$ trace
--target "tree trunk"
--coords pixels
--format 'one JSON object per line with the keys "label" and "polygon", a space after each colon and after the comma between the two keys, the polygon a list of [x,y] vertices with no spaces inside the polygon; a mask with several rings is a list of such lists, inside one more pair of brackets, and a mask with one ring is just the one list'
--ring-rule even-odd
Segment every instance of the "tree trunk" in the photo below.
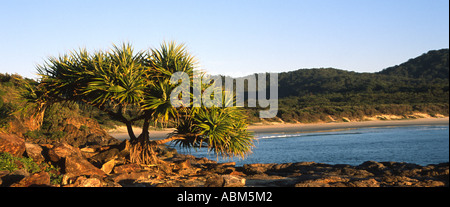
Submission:
{"label": "tree trunk", "polygon": [[146,118],[145,117],[144,122],[142,129],[142,132],[140,136],[138,137],[143,140],[148,140],[149,138],[149,120],[150,119]]}
{"label": "tree trunk", "polygon": [[130,137],[130,142],[134,141],[135,139],[136,141],[136,137],[133,131],[132,124],[131,122],[127,122],[124,124],[126,124],[129,137]]}
{"label": "tree trunk", "polygon": [[161,163],[161,161],[157,158],[155,150],[156,144],[155,144],[149,140],[149,119],[145,117],[144,122],[142,129],[142,132],[137,138],[130,140],[131,144],[130,157],[130,161],[134,163],[140,164],[144,164],[148,165]]}
{"label": "tree trunk", "polygon": [[127,128],[129,128],[130,138],[130,144],[131,142],[130,151],[130,161],[134,163],[141,164],[151,165],[156,164],[158,165],[164,162],[157,157],[156,148],[157,145],[166,143],[170,141],[180,139],[186,138],[182,136],[174,136],[166,139],[154,141],[150,141],[149,137],[149,133],[150,119],[145,117],[144,122],[142,129],[142,133],[136,138],[131,138],[134,134],[132,131],[131,124],[130,127],[127,123]]}

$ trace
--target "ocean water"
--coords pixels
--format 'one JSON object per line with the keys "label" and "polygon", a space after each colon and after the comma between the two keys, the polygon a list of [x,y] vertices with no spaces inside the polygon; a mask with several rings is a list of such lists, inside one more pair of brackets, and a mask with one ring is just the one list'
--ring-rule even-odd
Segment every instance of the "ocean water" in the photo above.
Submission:
{"label": "ocean water", "polygon": [[[357,165],[370,160],[381,162],[385,161],[406,162],[422,165],[435,164],[445,162],[449,162],[449,125],[444,126],[419,126],[397,127],[364,128],[312,133],[303,133],[291,134],[287,133],[265,134],[254,134],[257,140],[251,154],[244,159],[232,158],[234,159],[225,159],[219,158],[218,162],[236,162],[237,166],[253,163],[282,163],[311,161],[319,163],[336,164],[344,164]],[[197,157],[206,157],[213,160],[217,160],[217,158],[212,152],[210,153],[204,148],[196,150],[186,150],[175,146],[179,153],[191,154]]]}

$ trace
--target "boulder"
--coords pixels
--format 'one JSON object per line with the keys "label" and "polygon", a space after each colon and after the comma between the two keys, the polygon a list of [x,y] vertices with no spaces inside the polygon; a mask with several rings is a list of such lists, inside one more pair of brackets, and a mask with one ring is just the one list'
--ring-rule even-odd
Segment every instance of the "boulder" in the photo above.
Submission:
{"label": "boulder", "polygon": [[50,182],[50,176],[47,172],[41,171],[43,172],[36,173],[24,178],[17,183],[12,184],[11,187],[47,187],[51,185]]}
{"label": "boulder", "polygon": [[222,175],[223,181],[224,179],[224,183],[223,187],[244,187],[246,182],[246,179],[239,176],[231,175]]}
{"label": "boulder", "polygon": [[4,171],[0,171],[0,179],[2,180],[1,187],[8,187],[15,183],[19,182],[20,181],[26,177],[30,176],[30,174],[24,169],[17,169],[16,171],[10,172],[6,170]]}
{"label": "boulder", "polygon": [[78,176],[70,173],[65,173],[62,178],[61,183],[62,186],[69,187],[69,186],[66,185],[70,185],[72,184],[76,181],[77,177]]}
{"label": "boulder", "polygon": [[115,160],[111,160],[103,164],[101,170],[107,174],[110,174],[112,171],[117,161]]}
{"label": "boulder", "polygon": [[73,187],[103,187],[103,185],[100,179],[96,178],[91,178],[79,177],[83,179],[77,179]]}
{"label": "boulder", "polygon": [[115,145],[121,142],[112,137],[104,130],[100,126],[97,121],[89,118],[83,117],[72,117],[64,120],[65,125],[61,129],[65,134],[65,136],[61,138],[61,141],[64,141],[75,147],[84,147],[92,145]]}
{"label": "boulder", "polygon": [[105,171],[104,173],[101,169],[97,168],[85,159],[82,157],[75,154],[65,158],[65,171],[66,173],[70,173],[76,175],[96,175],[102,177],[106,176]]}
{"label": "boulder", "polygon": [[66,158],[73,155],[80,157],[82,157],[82,155],[81,151],[77,148],[73,147],[70,145],[66,143],[59,143],[55,145],[54,144],[53,148],[49,149],[48,154],[49,157],[52,162],[58,162],[62,160],[64,158]]}
{"label": "boulder", "polygon": [[93,147],[88,147],[90,146],[82,148],[79,150],[82,152],[88,153],[92,153],[96,152],[97,149]]}
{"label": "boulder", "polygon": [[7,170],[3,170],[1,171],[0,172],[0,187],[2,187],[3,181],[2,179],[3,177],[8,175],[9,173],[9,171]]}
{"label": "boulder", "polygon": [[[64,178],[63,179],[62,185],[65,187],[104,187],[104,183],[98,178],[95,177],[87,178],[84,176],[79,176],[77,177],[70,177],[70,179]],[[74,175],[69,175],[72,176]]]}
{"label": "boulder", "polygon": [[374,161],[367,161],[363,163],[360,165],[356,167],[359,169],[366,170],[371,173],[372,173],[377,176],[388,176],[392,174],[392,172],[390,168],[386,166],[382,163]]}
{"label": "boulder", "polygon": [[129,164],[128,164],[117,166],[114,167],[114,173],[127,173],[139,171],[142,169],[140,165],[133,163]]}
{"label": "boulder", "polygon": [[224,180],[220,175],[216,174],[211,174],[206,177],[205,186],[206,187],[223,187],[224,183]]}
{"label": "boulder", "polygon": [[258,163],[254,164],[247,164],[243,165],[243,169],[245,174],[251,175],[258,174],[262,174],[264,173],[273,167],[276,164],[263,164]]}
{"label": "boulder", "polygon": [[33,159],[33,161],[39,164],[45,160],[44,156],[42,155],[42,151],[43,151],[42,147],[36,144],[25,142],[26,153],[28,157]]}
{"label": "boulder", "polygon": [[220,164],[214,163],[208,164],[204,164],[204,166],[206,166],[208,170],[214,173],[223,174],[230,174],[236,171],[235,167],[236,163],[234,162],[229,162],[225,163],[218,163]]}
{"label": "boulder", "polygon": [[239,176],[231,175],[224,175],[212,174],[207,177],[205,184],[206,187],[244,187],[246,182],[246,179]]}
{"label": "boulder", "polygon": [[0,133],[0,152],[6,152],[16,157],[21,157],[24,153],[26,148],[25,147],[25,141],[21,138],[15,135],[7,134]]}
{"label": "boulder", "polygon": [[134,186],[135,182],[139,180],[147,180],[149,179],[157,176],[157,173],[156,173],[149,171],[144,171],[146,170],[137,172],[124,173],[114,174],[113,176],[107,177],[116,183],[118,183],[122,186]]}
{"label": "boulder", "polygon": [[103,164],[111,160],[116,158],[119,154],[119,150],[115,148],[112,148],[99,153],[96,155],[91,157],[90,160],[96,165],[98,164],[99,167]]}

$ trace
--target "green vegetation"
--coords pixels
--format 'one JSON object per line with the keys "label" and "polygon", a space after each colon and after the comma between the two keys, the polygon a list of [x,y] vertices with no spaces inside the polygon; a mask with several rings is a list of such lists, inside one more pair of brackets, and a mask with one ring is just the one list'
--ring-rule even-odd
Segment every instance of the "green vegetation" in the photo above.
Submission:
{"label": "green vegetation", "polygon": [[[241,116],[241,110],[235,107],[231,108],[182,107],[176,108],[171,105],[170,93],[178,85],[170,84],[170,79],[175,72],[183,72],[187,74],[192,78],[197,63],[194,58],[188,53],[183,45],[172,43],[162,44],[160,49],[151,49],[147,51],[135,52],[130,45],[124,44],[120,47],[114,46],[110,51],[98,51],[94,53],[89,53],[83,49],[58,57],[51,57],[42,65],[38,66],[38,72],[42,78],[34,89],[27,90],[29,93],[24,95],[35,112],[47,111],[56,103],[62,103],[66,104],[79,103],[95,108],[106,113],[113,119],[126,125],[130,139],[130,160],[135,163],[152,164],[157,162],[153,149],[156,145],[176,140],[180,145],[194,147],[207,146],[209,150],[221,156],[228,157],[238,156],[242,157],[251,152],[253,137],[247,130],[246,120]],[[176,128],[172,136],[164,140],[149,141],[149,127],[152,122],[171,124]],[[131,125],[142,120],[142,131],[139,136],[135,135]],[[192,94],[182,94],[187,96],[192,98]],[[43,127],[49,125],[44,122]],[[211,85],[202,85],[206,88]]]}
{"label": "green vegetation", "polygon": [[305,123],[323,121],[330,121],[329,115],[337,119],[344,117],[361,120],[366,116],[373,116],[383,114],[403,115],[406,117],[415,112],[427,113],[431,115],[438,114],[448,116],[449,112],[449,49],[431,51],[398,66],[394,66],[377,73],[359,73],[329,68],[319,69],[303,69],[279,74],[279,110],[278,117],[287,122],[298,121]]}
{"label": "green vegetation", "polygon": [[60,171],[59,167],[56,167],[50,164],[44,163],[38,164],[34,162],[32,158],[20,157],[15,157],[8,153],[0,152],[0,171],[5,170],[10,171],[8,172],[13,172],[21,168],[22,168],[27,172],[31,174],[36,173],[38,173],[44,171],[50,174],[50,180],[52,184],[60,184],[62,180],[62,175],[60,175]]}
{"label": "green vegetation", "polygon": [[0,171],[3,170],[7,170],[11,172],[15,171],[15,170],[19,169],[19,165],[23,165],[23,168],[29,173],[36,173],[40,171],[38,164],[37,164],[30,158],[21,158],[15,157],[8,153],[6,153],[0,152]]}

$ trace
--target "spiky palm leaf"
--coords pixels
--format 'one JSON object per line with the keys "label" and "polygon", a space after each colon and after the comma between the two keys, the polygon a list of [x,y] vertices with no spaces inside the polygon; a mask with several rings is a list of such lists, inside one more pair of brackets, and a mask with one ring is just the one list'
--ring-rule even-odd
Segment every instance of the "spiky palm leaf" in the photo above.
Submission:
{"label": "spiky palm leaf", "polygon": [[221,108],[217,107],[209,108],[202,107],[195,109],[196,111],[189,114],[183,119],[177,127],[176,134],[188,135],[183,139],[175,140],[174,144],[184,148],[201,147],[206,146],[210,152],[214,152],[216,155],[224,157],[233,157],[237,156],[242,158],[251,153],[251,149],[253,146],[253,135],[247,131],[247,127],[246,118],[238,108]]}
{"label": "spiky palm leaf", "polygon": [[160,76],[165,76],[166,79],[170,77],[173,73],[178,72],[184,72],[192,76],[193,70],[197,66],[197,62],[194,57],[188,53],[186,48],[184,44],[178,44],[172,41],[173,42],[165,43],[161,44],[160,49],[151,49],[149,53],[147,54],[146,63],[150,66],[158,71]]}
{"label": "spiky palm leaf", "polygon": [[171,105],[170,95],[171,93],[177,85],[170,84],[169,80],[174,73],[179,72],[187,73],[191,78],[196,64],[195,58],[188,53],[185,46],[182,44],[177,44],[173,42],[161,44],[160,49],[152,49],[146,54],[145,63],[148,67],[148,69],[152,69],[153,71],[148,72],[151,82],[151,86],[145,91],[145,98],[143,106],[144,110],[150,110],[153,117],[157,120],[162,120],[163,122],[167,122],[171,119],[178,119],[178,110]]}
{"label": "spiky palm leaf", "polygon": [[237,108],[221,108],[215,107],[210,109],[201,111],[195,118],[196,123],[195,127],[199,130],[203,138],[203,142],[207,144],[209,149],[218,155],[225,157],[232,157],[236,156],[244,158],[246,154],[251,153],[251,148],[253,143],[251,134],[247,132],[246,127],[245,119],[238,110]]}
{"label": "spiky palm leaf", "polygon": [[96,105],[101,105],[108,101],[119,104],[132,105],[138,105],[142,102],[144,91],[148,86],[148,80],[145,79],[145,74],[146,70],[142,63],[142,51],[135,54],[131,46],[125,44],[121,47],[114,46],[114,50],[106,55],[99,53],[93,56],[93,63],[91,80],[83,90],[83,95],[85,95],[92,98],[91,104]]}
{"label": "spiky palm leaf", "polygon": [[[170,102],[170,94],[177,85],[170,84],[170,77],[177,72],[186,72],[192,80],[196,63],[195,58],[188,53],[184,45],[171,42],[162,44],[160,49],[152,49],[146,53],[133,51],[131,45],[124,44],[120,47],[114,46],[111,51],[90,53],[83,49],[58,57],[60,58],[51,57],[42,66],[38,66],[38,72],[42,76],[40,87],[46,90],[45,95],[55,101],[63,100],[68,101],[80,101],[96,107],[102,110],[113,110],[117,106],[121,109],[108,114],[115,116],[118,112],[122,113],[127,108],[132,108],[141,115],[134,118],[129,118],[119,115],[119,120],[131,127],[131,123],[136,120],[144,119],[143,135],[148,128],[148,120],[161,120],[165,122],[173,119],[177,125],[177,129],[172,135],[175,142],[183,146],[198,147],[205,145],[212,151],[218,155],[226,157],[236,156],[243,157],[250,152],[253,145],[253,137],[247,130],[246,120],[241,111],[237,107],[225,108],[216,107],[210,108],[190,108],[186,107],[174,108]],[[135,143],[133,153],[135,158],[139,158],[137,162],[150,162],[146,157],[153,149],[146,149],[154,145],[144,136],[138,136],[143,138],[144,142]],[[204,88],[210,86],[209,82],[200,87]],[[135,137],[131,129],[130,137]],[[231,100],[223,98],[224,103]],[[164,141],[158,141],[157,143],[164,143]],[[192,98],[193,94],[187,94]]]}

